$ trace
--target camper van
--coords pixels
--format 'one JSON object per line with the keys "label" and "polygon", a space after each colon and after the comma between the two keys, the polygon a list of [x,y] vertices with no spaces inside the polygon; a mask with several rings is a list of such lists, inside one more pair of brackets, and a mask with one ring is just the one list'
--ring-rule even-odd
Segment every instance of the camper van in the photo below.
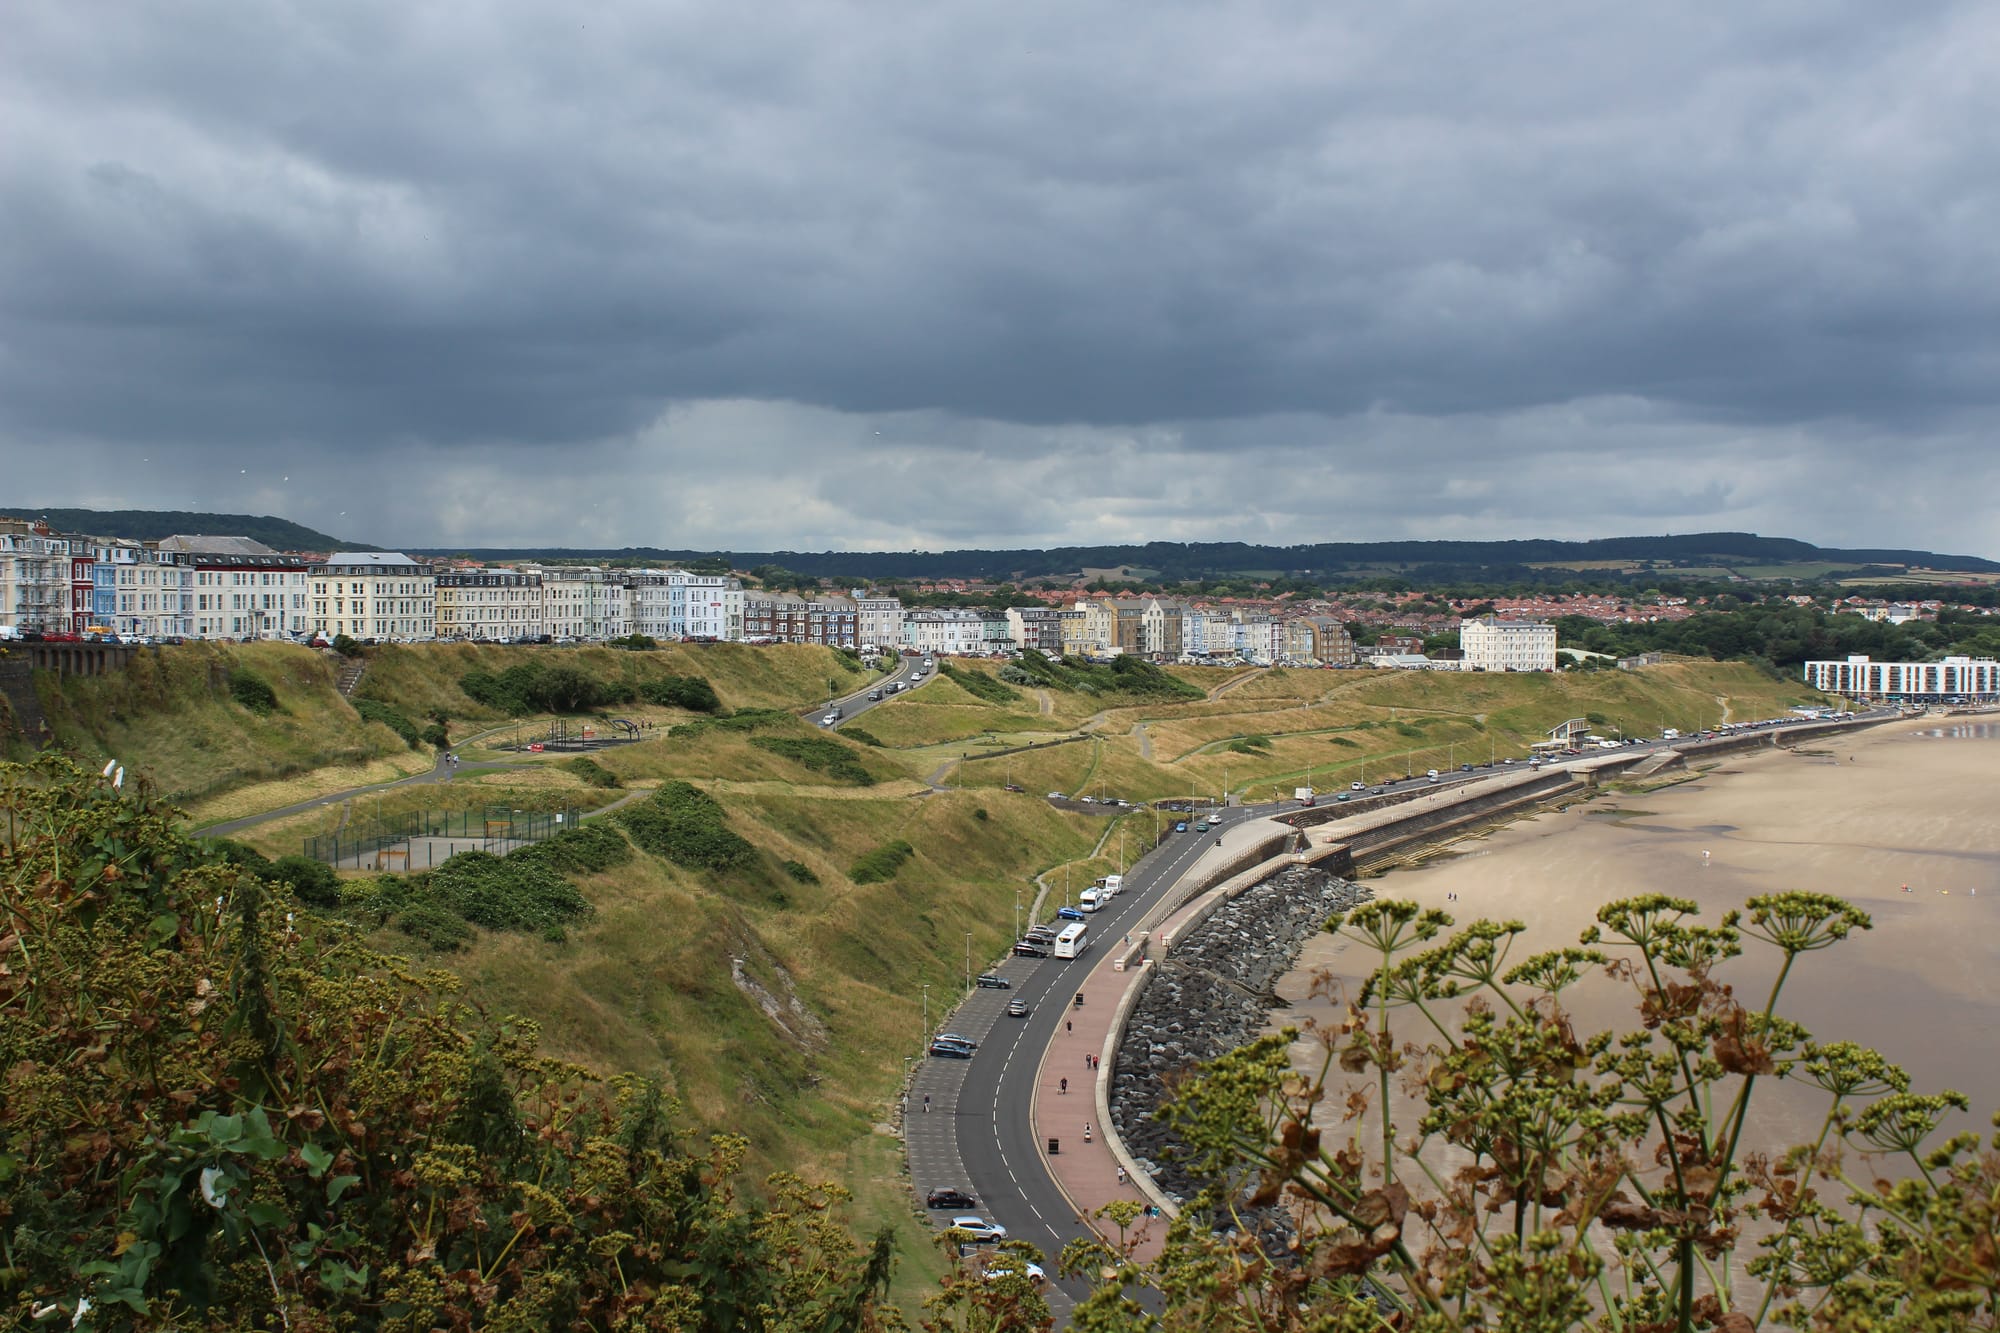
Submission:
{"label": "camper van", "polygon": [[1104,878],[1099,889],[1100,901],[1106,901],[1117,896],[1122,890],[1122,875],[1111,875]]}
{"label": "camper van", "polygon": [[1103,904],[1103,900],[1098,889],[1093,887],[1084,889],[1079,896],[1078,904],[1082,911],[1089,913],[1093,913],[1099,910]]}

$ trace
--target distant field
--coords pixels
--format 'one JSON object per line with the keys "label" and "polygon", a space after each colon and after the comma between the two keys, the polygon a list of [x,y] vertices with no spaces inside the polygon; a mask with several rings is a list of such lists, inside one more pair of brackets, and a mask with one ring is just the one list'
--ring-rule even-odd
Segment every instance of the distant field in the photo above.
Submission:
{"label": "distant field", "polygon": [[1802,562],[1793,564],[1748,565],[1734,567],[1734,572],[1741,577],[1762,581],[1788,579],[1807,581],[1818,581],[1827,579],[1838,573],[1852,572],[1858,567],[1852,563]]}
{"label": "distant field", "polygon": [[[1987,585],[2000,583],[2000,573],[1944,571],[1908,567],[1892,581],[1937,585]],[[1840,579],[1842,586],[1863,586],[1880,584],[1886,581],[1879,577]]]}

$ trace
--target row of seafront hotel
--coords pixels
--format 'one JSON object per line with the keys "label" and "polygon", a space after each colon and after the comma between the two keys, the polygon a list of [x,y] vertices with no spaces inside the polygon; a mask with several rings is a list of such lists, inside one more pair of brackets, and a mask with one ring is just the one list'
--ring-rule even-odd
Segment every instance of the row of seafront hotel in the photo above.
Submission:
{"label": "row of seafront hotel", "polygon": [[[1164,598],[1082,598],[1068,608],[1032,605],[993,610],[904,608],[896,597],[862,594],[805,597],[748,591],[732,576],[673,569],[613,569],[571,566],[435,569],[398,552],[341,552],[320,560],[282,553],[243,537],[179,536],[148,542],[56,534],[39,524],[0,518],[0,628],[81,634],[96,631],[137,638],[285,639],[343,635],[362,640],[603,641],[638,634],[657,639],[812,643],[840,647],[910,648],[943,655],[982,655],[1027,650],[1096,656],[1130,654],[1156,661],[1241,662],[1341,666],[1363,661],[1344,624],[1332,617],[1210,607]],[[1555,630],[1546,624],[1485,620],[1463,622],[1464,660],[1421,665],[1494,670],[1552,670],[1555,665]]]}

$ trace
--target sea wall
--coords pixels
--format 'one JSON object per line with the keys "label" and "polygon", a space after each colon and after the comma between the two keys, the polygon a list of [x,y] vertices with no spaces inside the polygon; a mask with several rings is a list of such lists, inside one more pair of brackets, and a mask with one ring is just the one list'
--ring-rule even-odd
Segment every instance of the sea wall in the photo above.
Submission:
{"label": "sea wall", "polygon": [[1292,967],[1305,940],[1320,930],[1327,918],[1367,900],[1368,891],[1313,865],[1288,865],[1234,896],[1220,895],[1203,921],[1177,937],[1166,957],[1145,970],[1117,1043],[1108,1080],[1109,1122],[1132,1162],[1167,1200],[1178,1206],[1199,1187],[1174,1158],[1174,1136],[1156,1116],[1171,1077],[1255,1039],[1276,1003],[1274,984]]}

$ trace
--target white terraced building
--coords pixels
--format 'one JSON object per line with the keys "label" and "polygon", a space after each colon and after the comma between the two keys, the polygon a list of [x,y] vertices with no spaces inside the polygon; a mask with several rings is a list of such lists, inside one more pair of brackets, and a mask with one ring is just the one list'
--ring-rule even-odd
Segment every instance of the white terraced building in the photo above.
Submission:
{"label": "white terraced building", "polygon": [[1486,616],[1460,621],[1460,645],[1463,655],[1462,669],[1493,671],[1552,671],[1556,669],[1557,632],[1554,626],[1543,622],[1514,622]]}
{"label": "white terraced building", "polygon": [[431,640],[435,634],[435,582],[429,569],[405,554],[384,552],[341,552],[310,568],[313,628],[328,637],[341,634],[359,640]]}
{"label": "white terraced building", "polygon": [[443,572],[436,576],[436,634],[441,639],[465,639],[479,641],[504,641],[535,638],[545,633],[541,574],[504,568]]}
{"label": "white terraced building", "polygon": [[1855,699],[1886,698],[1937,700],[1957,698],[1991,700],[2000,696],[2000,661],[1951,655],[1937,662],[1874,662],[1866,655],[1855,655],[1842,660],[1807,661],[1804,665],[1805,680],[1818,690]]}

